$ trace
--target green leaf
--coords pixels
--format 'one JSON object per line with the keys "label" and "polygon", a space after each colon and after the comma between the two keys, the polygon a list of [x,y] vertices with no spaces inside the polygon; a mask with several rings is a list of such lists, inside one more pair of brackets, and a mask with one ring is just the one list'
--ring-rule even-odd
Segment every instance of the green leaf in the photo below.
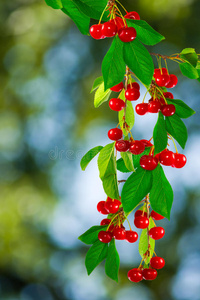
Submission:
{"label": "green leaf", "polygon": [[103,148],[102,146],[98,146],[96,147],[95,147],[88,151],[82,158],[80,163],[81,167],[82,170],[84,171],[90,162]]}
{"label": "green leaf", "polygon": [[165,149],[167,147],[168,139],[165,123],[164,117],[162,113],[160,112],[159,111],[158,120],[155,126],[153,134],[154,146],[155,147],[154,152],[155,155],[159,153]]}
{"label": "green leaf", "polygon": [[192,65],[194,67],[198,66],[197,65],[198,59],[198,54],[197,56],[196,52],[194,48],[185,48],[180,54],[180,58],[181,58]]}
{"label": "green leaf", "polygon": [[118,200],[120,199],[119,196],[118,184],[117,179],[117,175],[115,174],[111,174],[113,175],[108,175],[108,176],[103,178],[102,181],[104,190],[107,196],[113,199],[118,199]]}
{"label": "green leaf", "polygon": [[117,160],[117,170],[118,170],[123,173],[129,173],[130,171],[130,169],[129,171],[125,165],[124,160],[121,158]]}
{"label": "green leaf", "polygon": [[152,45],[152,46],[157,44],[166,38],[160,34],[151,27],[146,21],[140,20],[130,20],[126,19],[126,21],[129,27],[133,27],[135,28],[137,32],[137,36],[140,41],[146,45]]}
{"label": "green leaf", "polygon": [[[103,11],[105,8],[107,4],[107,0],[71,0],[69,1],[73,1],[78,6],[81,11],[89,17],[95,19],[99,20]],[[107,20],[108,12],[105,12],[103,19],[103,20]],[[68,1],[70,0],[66,0]]]}
{"label": "green leaf", "polygon": [[50,6],[55,9],[62,9],[63,5],[62,6],[62,1],[60,0],[45,0],[46,4],[49,6]]}
{"label": "green leaf", "polygon": [[129,152],[121,152],[121,156],[127,169],[130,171],[135,171],[135,167],[134,169],[132,154]]}
{"label": "green leaf", "polygon": [[[131,102],[132,101],[127,101],[126,112],[126,123],[129,127],[130,131],[134,125],[135,121],[134,111],[133,106]],[[121,111],[120,111],[118,115],[120,127],[121,127],[125,136],[127,135],[127,133],[126,129],[123,128],[123,123],[124,109]],[[125,101],[125,90],[121,90],[123,91],[121,92],[119,98]]]}
{"label": "green leaf", "polygon": [[87,270],[88,275],[90,275],[97,266],[105,259],[106,259],[108,250],[108,244],[100,242],[101,241],[96,241],[93,245],[88,251],[86,255],[85,261],[85,265]]}
{"label": "green leaf", "polygon": [[151,84],[152,79],[154,71],[154,66],[152,58],[146,48],[141,44],[137,38],[135,40],[129,43],[124,43],[124,60],[128,67],[132,70],[142,83],[148,86]]}
{"label": "green leaf", "polygon": [[126,69],[126,65],[123,59],[123,42],[118,38],[120,37],[116,36],[113,41],[111,46],[109,50],[105,56],[103,60],[102,67],[102,72],[104,80],[105,88],[105,89],[109,89],[123,81]]}
{"label": "green leaf", "polygon": [[104,81],[103,84],[102,82],[95,93],[94,105],[96,109],[97,108],[103,103],[107,101],[108,101],[109,98],[112,91],[109,89],[105,91],[104,90]]}
{"label": "green leaf", "polygon": [[99,76],[101,77],[96,78],[94,82],[90,93],[91,93],[99,87],[103,82],[103,76]]}
{"label": "green leaf", "polygon": [[[142,258],[144,258],[144,255],[147,253],[148,249],[148,242],[147,229],[143,229],[140,237],[139,244],[139,252]],[[145,260],[146,265],[147,264],[149,263],[151,258],[153,255],[155,247],[155,240],[154,240],[150,238],[149,240],[150,244],[150,257]],[[150,220],[149,226],[149,230],[154,227],[155,227],[154,223],[152,218],[150,216],[149,222]]]}
{"label": "green leaf", "polygon": [[196,69],[189,63],[180,63],[179,66],[181,71],[183,75],[191,79],[195,79],[199,78],[199,75],[197,69]]}
{"label": "green leaf", "polygon": [[107,229],[107,226],[94,226],[92,227],[80,236],[79,237],[78,239],[84,243],[90,245],[90,244],[94,244],[97,240],[98,242],[98,233],[101,231],[103,231]]}
{"label": "green leaf", "polygon": [[139,167],[136,171],[136,172],[131,175],[127,180],[123,187],[121,197],[122,204],[124,209],[125,213],[129,213],[130,212],[138,205],[140,201],[142,201],[145,196],[149,193],[152,185],[152,173],[151,171],[147,171]]}
{"label": "green leaf", "polygon": [[166,177],[162,167],[161,165],[157,165],[159,166],[152,172],[153,174],[153,181],[152,188],[150,192],[150,203],[153,210],[170,220],[170,214],[172,206],[173,200],[173,191],[171,186]]}
{"label": "green leaf", "polygon": [[166,124],[166,129],[169,134],[178,142],[180,146],[184,149],[187,141],[188,136],[187,129],[185,125],[178,115],[174,114],[173,116],[168,117],[167,116],[165,120]]}
{"label": "green leaf", "polygon": [[105,269],[106,275],[117,282],[118,282],[118,277],[120,261],[119,255],[116,248],[115,244],[115,240],[113,239],[112,239],[109,245],[108,250],[105,266]]}
{"label": "green leaf", "polygon": [[176,110],[176,115],[177,115],[181,118],[186,118],[190,117],[195,114],[195,111],[192,109],[181,100],[173,99],[172,101],[171,99],[167,99],[168,104],[173,104],[175,106]]}

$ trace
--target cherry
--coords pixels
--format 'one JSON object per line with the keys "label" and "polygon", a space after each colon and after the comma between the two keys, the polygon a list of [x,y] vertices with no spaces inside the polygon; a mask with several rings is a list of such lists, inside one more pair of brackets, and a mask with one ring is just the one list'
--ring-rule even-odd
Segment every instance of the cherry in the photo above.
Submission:
{"label": "cherry", "polygon": [[130,230],[128,231],[126,231],[126,241],[130,242],[128,243],[133,243],[137,241],[138,240],[138,236],[137,232]]}
{"label": "cherry", "polygon": [[128,272],[128,279],[132,282],[138,283],[139,282],[143,280],[143,278],[142,271],[139,269],[135,268],[131,270]]}
{"label": "cherry", "polygon": [[165,232],[164,228],[160,227],[153,227],[155,228],[151,228],[149,231],[149,235],[152,239],[157,240],[162,239],[164,237],[165,233]]}
{"label": "cherry", "polygon": [[157,271],[153,269],[149,268],[150,269],[143,269],[142,271],[143,279],[148,280],[155,280],[157,276]]}
{"label": "cherry", "polygon": [[113,214],[117,212],[118,211],[121,204],[122,203],[118,200],[114,199],[115,200],[110,200],[105,202],[105,208],[108,212],[109,213]]}
{"label": "cherry", "polygon": [[128,12],[124,17],[124,18],[129,19],[140,20],[140,16],[137,12],[133,11],[132,12]]}
{"label": "cherry", "polygon": [[118,35],[121,41],[124,42],[130,42],[134,40],[136,38],[137,34],[136,30],[132,27],[123,27],[125,28],[121,28],[118,32]]}
{"label": "cherry", "polygon": [[168,75],[157,75],[155,79],[157,85],[161,87],[165,87],[169,82],[170,80],[170,76]]}
{"label": "cherry", "polygon": [[178,81],[178,79],[176,75],[172,74],[170,75],[168,76],[170,76],[170,80],[169,81],[165,86],[168,88],[173,88],[177,85]]}
{"label": "cherry", "polygon": [[162,114],[167,117],[169,117],[175,114],[176,110],[175,106],[172,104],[168,104],[170,105],[163,105],[161,109]]}
{"label": "cherry", "polygon": [[175,160],[173,166],[173,167],[178,168],[182,168],[186,165],[187,161],[187,160],[186,156],[182,154],[176,153],[175,156]]}
{"label": "cherry", "polygon": [[128,84],[127,89],[132,89],[132,88],[140,90],[140,86],[137,82],[133,82],[130,84]]}
{"label": "cherry", "polygon": [[175,154],[171,151],[166,150],[162,151],[159,155],[159,159],[160,163],[166,166],[172,166],[174,164],[175,160]]}
{"label": "cherry", "polygon": [[103,219],[100,224],[101,226],[108,225],[110,224],[111,220],[109,219]]}
{"label": "cherry", "polygon": [[103,201],[100,201],[97,205],[97,209],[99,213],[106,215],[108,214],[108,212],[106,208],[105,207],[105,203],[107,202]]}
{"label": "cherry", "polygon": [[148,111],[148,104],[146,103],[143,103],[136,105],[135,110],[137,114],[143,116],[141,115],[145,115]]}
{"label": "cherry", "polygon": [[103,33],[102,32],[102,26],[101,24],[97,24],[90,27],[90,33],[93,38],[99,40],[99,39],[103,39],[104,37]]}
{"label": "cherry", "polygon": [[124,23],[123,19],[119,17],[117,17],[113,19],[109,22],[116,24],[114,25],[116,25],[118,30],[124,27],[125,24]]}
{"label": "cherry", "polygon": [[155,269],[162,269],[165,265],[165,260],[163,258],[159,257],[156,256],[156,257],[151,258],[150,263],[151,267]]}
{"label": "cherry", "polygon": [[115,92],[119,92],[122,91],[122,88],[123,90],[124,86],[123,82],[120,82],[120,83],[116,85],[109,89]]}
{"label": "cherry", "polygon": [[173,99],[174,99],[174,97],[172,93],[170,92],[166,92],[162,94],[166,97],[164,98]]}
{"label": "cherry", "polygon": [[142,216],[147,217],[147,213],[142,210],[137,210],[135,213],[135,218],[140,217]]}
{"label": "cherry", "polygon": [[145,155],[141,157],[140,161],[140,165],[143,169],[148,170],[150,171],[155,169],[156,168],[158,164],[158,160],[157,158],[150,155]]}
{"label": "cherry", "polygon": [[113,98],[111,99],[110,99],[109,103],[109,107],[114,111],[119,111],[123,110],[125,106],[125,102],[122,100],[118,98]]}
{"label": "cherry", "polygon": [[139,141],[143,142],[145,145],[145,147],[151,147],[154,145],[148,140],[143,139]]}
{"label": "cherry", "polygon": [[143,142],[136,140],[132,142],[131,141],[129,150],[132,154],[137,155],[143,153],[145,149],[145,144]]}
{"label": "cherry", "polygon": [[114,229],[113,232],[113,237],[118,240],[124,240],[126,237],[126,230],[123,228],[118,228],[118,227]]}
{"label": "cherry", "polygon": [[120,141],[116,141],[115,146],[116,150],[120,152],[125,152],[129,150],[130,145],[129,141],[125,140],[118,140]]}
{"label": "cherry", "polygon": [[163,219],[166,218],[161,215],[157,213],[153,210],[151,213],[151,217],[155,220],[158,221]]}
{"label": "cherry", "polygon": [[168,72],[166,68],[158,69],[160,68],[154,70],[154,78],[158,77],[156,76],[164,75],[168,75]]}
{"label": "cherry", "polygon": [[140,91],[138,89],[134,88],[130,88],[126,90],[125,95],[126,99],[130,101],[135,101],[139,99],[140,95]]}
{"label": "cherry", "polygon": [[149,219],[147,217],[143,216],[139,217],[138,217],[134,219],[134,223],[137,228],[144,229],[148,227],[149,225]]}
{"label": "cherry", "polygon": [[108,135],[109,139],[114,140],[112,141],[116,141],[122,138],[123,134],[122,130],[118,128],[114,128],[112,129],[111,129],[108,131]]}
{"label": "cherry", "polygon": [[105,22],[102,26],[102,34],[106,37],[112,37],[116,35],[117,31],[118,31],[117,26],[115,23],[109,22]]}
{"label": "cherry", "polygon": [[98,235],[98,239],[102,242],[104,243],[108,243],[112,240],[113,236],[113,234],[109,231],[100,231]]}
{"label": "cherry", "polygon": [[160,111],[161,107],[161,105],[159,101],[157,100],[150,100],[148,106],[148,112],[153,113],[158,113]]}

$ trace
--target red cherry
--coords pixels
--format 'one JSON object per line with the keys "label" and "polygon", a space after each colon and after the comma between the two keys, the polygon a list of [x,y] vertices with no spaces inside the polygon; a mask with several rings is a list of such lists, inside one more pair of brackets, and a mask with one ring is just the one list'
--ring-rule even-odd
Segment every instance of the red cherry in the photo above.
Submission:
{"label": "red cherry", "polygon": [[139,282],[143,280],[142,271],[139,269],[135,268],[131,270],[128,272],[128,279],[132,282],[138,283]]}
{"label": "red cherry", "polygon": [[151,113],[158,113],[160,111],[161,107],[161,105],[159,101],[157,100],[150,100],[148,106],[148,112]]}
{"label": "red cherry", "polygon": [[109,213],[113,214],[117,212],[118,211],[121,204],[122,203],[118,200],[114,199],[114,200],[109,201],[111,200],[105,202],[105,208],[108,212]]}
{"label": "red cherry", "polygon": [[156,256],[156,257],[151,258],[150,263],[151,267],[155,269],[162,269],[165,265],[165,260],[163,258],[159,257]]}
{"label": "red cherry", "polygon": [[102,242],[104,243],[108,243],[112,240],[113,234],[109,231],[100,231],[98,235],[98,239]]}
{"label": "red cherry", "polygon": [[163,219],[166,218],[161,215],[157,213],[153,210],[151,213],[151,217],[155,220],[158,221]]}
{"label": "red cherry", "polygon": [[156,76],[164,75],[168,75],[168,72],[166,68],[158,69],[160,68],[154,70],[154,78],[158,77]]}
{"label": "red cherry", "polygon": [[159,156],[160,163],[166,166],[172,166],[174,164],[175,160],[175,154],[171,151],[167,151],[165,150],[161,152]]}
{"label": "red cherry", "polygon": [[164,237],[165,233],[165,232],[164,228],[160,227],[153,227],[155,228],[151,228],[149,231],[149,235],[152,239],[157,240],[162,239]]}
{"label": "red cherry", "polygon": [[129,84],[128,83],[127,90],[129,89],[133,89],[132,88],[136,89],[140,91],[140,85],[136,82],[131,82],[133,83]]}
{"label": "red cherry", "polygon": [[151,147],[154,145],[148,140],[143,139],[139,141],[143,142],[145,145],[145,147]]}
{"label": "red cherry", "polygon": [[106,208],[105,207],[105,203],[107,202],[103,201],[100,201],[97,205],[97,209],[99,213],[106,215],[108,214],[108,212]]}
{"label": "red cherry", "polygon": [[125,25],[125,24],[122,18],[118,17],[115,18],[110,21],[110,22],[115,24],[116,25],[118,30],[124,27]]}
{"label": "red cherry", "polygon": [[161,109],[162,114],[167,117],[169,117],[175,114],[176,110],[175,106],[172,104],[168,104],[170,105],[163,105]]}
{"label": "red cherry", "polygon": [[157,276],[157,271],[153,269],[149,269],[151,268],[147,269],[143,269],[142,271],[143,279],[148,280],[155,280]]}
{"label": "red cherry", "polygon": [[113,231],[113,237],[118,240],[124,240],[126,237],[126,230],[123,228],[115,228]]}
{"label": "red cherry", "polygon": [[131,230],[127,231],[126,232],[126,241],[130,242],[128,243],[133,243],[137,241],[138,240],[138,236],[137,232],[135,232]]}
{"label": "red cherry", "polygon": [[147,217],[143,216],[139,217],[138,217],[134,219],[134,223],[137,228],[144,229],[148,227],[149,225],[149,219]]}
{"label": "red cherry", "polygon": [[124,86],[123,82],[120,82],[120,83],[116,85],[109,89],[115,92],[119,92],[122,91],[122,88],[123,90]]}
{"label": "red cherry", "polygon": [[103,24],[102,27],[102,34],[106,37],[112,37],[116,35],[117,31],[117,27],[114,23],[110,22],[107,22]]}
{"label": "red cherry", "polygon": [[140,161],[140,165],[143,169],[148,170],[150,171],[155,169],[156,168],[158,164],[158,160],[157,158],[150,155],[145,155],[141,157]]}
{"label": "red cherry", "polygon": [[143,153],[145,149],[145,144],[143,142],[136,140],[135,141],[130,143],[130,147],[129,150],[132,154],[137,155]]}
{"label": "red cherry", "polygon": [[112,98],[109,102],[109,107],[114,111],[119,111],[123,110],[125,106],[125,102],[122,100],[118,98]]}
{"label": "red cherry", "polygon": [[182,168],[186,165],[187,161],[187,159],[185,155],[177,153],[175,153],[175,160],[173,166],[173,167],[178,168]]}
{"label": "red cherry", "polygon": [[157,77],[155,79],[157,85],[161,87],[165,87],[169,82],[170,80],[170,76],[168,75],[157,75]]}
{"label": "red cherry", "polygon": [[137,34],[136,30],[132,27],[123,27],[125,28],[121,28],[118,32],[118,35],[121,41],[124,42],[130,42],[134,40],[136,38]]}
{"label": "red cherry", "polygon": [[112,129],[111,129],[108,131],[108,135],[109,139],[114,140],[112,141],[116,141],[122,138],[123,134],[122,130],[118,128],[114,128]]}
{"label": "red cherry", "polygon": [[129,150],[130,145],[129,141],[125,140],[118,140],[120,141],[116,141],[115,146],[116,150],[120,152],[125,152]]}
{"label": "red cherry", "polygon": [[127,100],[131,101],[135,101],[139,99],[140,95],[140,91],[138,89],[134,88],[129,88],[131,89],[127,89],[125,93],[125,96]]}
{"label": "red cherry", "polygon": [[137,210],[135,213],[135,218],[140,217],[142,216],[147,217],[147,213],[142,210]]}
{"label": "red cherry", "polygon": [[136,104],[135,110],[137,114],[143,116],[141,115],[145,115],[148,111],[148,104],[146,103],[141,103],[137,105]]}
{"label": "red cherry", "polygon": [[109,219],[103,219],[100,224],[101,226],[108,225],[110,224],[111,220]]}
{"label": "red cherry", "polygon": [[140,20],[140,16],[137,12],[133,11],[131,12],[129,12],[123,17],[127,19]]}
{"label": "red cherry", "polygon": [[178,81],[178,79],[176,75],[172,74],[170,75],[168,76],[170,76],[170,80],[169,81],[165,86],[168,88],[173,88],[177,85]]}
{"label": "red cherry", "polygon": [[102,26],[101,24],[97,24],[90,27],[90,33],[93,38],[98,40],[104,38],[104,36],[102,32]]}
{"label": "red cherry", "polygon": [[172,93],[170,92],[166,92],[162,94],[166,97],[164,98],[173,99],[174,99],[174,97]]}

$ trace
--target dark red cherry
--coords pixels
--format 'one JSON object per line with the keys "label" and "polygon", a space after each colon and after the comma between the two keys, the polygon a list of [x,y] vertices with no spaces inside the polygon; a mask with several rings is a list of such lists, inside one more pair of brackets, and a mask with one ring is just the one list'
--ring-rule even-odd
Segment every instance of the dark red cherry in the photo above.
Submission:
{"label": "dark red cherry", "polygon": [[120,82],[120,83],[116,85],[109,89],[115,92],[119,92],[122,91],[122,88],[123,90],[124,86],[123,82]]}
{"label": "dark red cherry", "polygon": [[145,155],[141,157],[140,161],[140,165],[143,169],[151,171],[155,169],[158,165],[158,160],[157,158],[150,155]]}
{"label": "dark red cherry", "polygon": [[121,28],[118,32],[118,35],[121,41],[124,42],[130,42],[134,40],[136,38],[137,34],[136,30],[132,27],[123,27],[125,28]]}
{"label": "dark red cherry", "polygon": [[130,145],[129,141],[125,140],[118,140],[120,141],[116,141],[115,146],[116,150],[120,152],[125,152],[129,150]]}
{"label": "dark red cherry", "polygon": [[139,282],[143,280],[143,278],[142,271],[139,269],[135,268],[131,270],[128,272],[128,279],[132,282],[138,283]]}
{"label": "dark red cherry", "polygon": [[125,24],[122,18],[118,17],[115,18],[110,21],[110,22],[115,24],[116,25],[118,30],[124,27],[125,25]]}
{"label": "dark red cherry", "polygon": [[140,20],[140,16],[137,12],[133,11],[131,12],[129,12],[123,17],[127,19]]}
{"label": "dark red cherry", "polygon": [[134,88],[130,88],[126,90],[125,95],[126,99],[130,101],[135,101],[139,99],[140,95],[140,91],[138,89]]}
{"label": "dark red cherry", "polygon": [[154,78],[158,77],[156,76],[164,75],[168,75],[168,72],[166,68],[158,69],[160,68],[154,70]]}
{"label": "dark red cherry", "polygon": [[170,79],[168,83],[166,84],[168,85],[164,85],[168,88],[173,88],[177,85],[178,81],[178,79],[176,75],[172,74],[168,76],[170,76]]}
{"label": "dark red cherry", "polygon": [[162,269],[165,265],[165,260],[163,258],[156,256],[157,257],[152,257],[150,261],[150,264],[152,268],[157,269]]}
{"label": "dark red cherry", "polygon": [[185,155],[177,153],[175,153],[175,160],[173,166],[173,167],[178,168],[182,168],[186,165],[187,161],[187,159]]}
{"label": "dark red cherry", "polygon": [[147,217],[143,216],[139,217],[138,217],[134,219],[134,223],[137,228],[144,229],[148,227],[149,225],[149,219]]}
{"label": "dark red cherry", "polygon": [[132,142],[131,141],[129,150],[132,154],[137,155],[143,153],[145,149],[145,144],[143,142],[136,140]]}
{"label": "dark red cherry", "polygon": [[126,230],[123,228],[115,228],[113,231],[113,237],[118,240],[124,240],[126,237]]}
{"label": "dark red cherry", "polygon": [[170,92],[166,92],[162,94],[166,97],[164,98],[173,99],[174,99],[174,97],[172,93]]}
{"label": "dark red cherry", "polygon": [[153,269],[149,268],[150,269],[143,269],[142,271],[143,279],[148,280],[155,280],[157,276],[157,271]]}
{"label": "dark red cherry", "polygon": [[108,243],[112,240],[113,236],[113,234],[109,231],[100,231],[98,235],[98,239],[102,242],[104,243]]}
{"label": "dark red cherry", "polygon": [[161,111],[164,116],[169,117],[175,114],[176,110],[175,106],[172,104],[168,104],[170,105],[164,105],[161,107]]}
{"label": "dark red cherry", "polygon": [[158,75],[155,79],[157,85],[161,87],[164,87],[168,84],[170,80],[170,76],[168,75]]}
{"label": "dark red cherry", "polygon": [[137,105],[136,104],[135,110],[137,114],[143,116],[141,115],[145,115],[148,111],[148,104],[146,103],[141,103]]}
{"label": "dark red cherry", "polygon": [[160,111],[161,107],[161,103],[157,100],[150,100],[148,106],[148,112],[151,113],[158,113]]}
{"label": "dark red cherry", "polygon": [[90,33],[93,38],[99,40],[99,39],[103,39],[104,37],[103,33],[102,32],[102,24],[97,24],[90,27]]}
{"label": "dark red cherry", "polygon": [[124,109],[125,105],[125,102],[122,100],[118,98],[114,98],[110,99],[109,103],[109,107],[114,111],[118,111],[118,112]]}
{"label": "dark red cherry", "polygon": [[106,215],[108,214],[108,212],[106,208],[105,207],[105,203],[107,202],[103,201],[100,201],[97,205],[97,209],[99,213]]}
{"label": "dark red cherry", "polygon": [[130,242],[128,243],[133,243],[137,241],[138,240],[138,236],[137,232],[130,230],[128,231],[126,231],[126,241]]}
{"label": "dark red cherry", "polygon": [[142,216],[147,217],[147,213],[142,210],[137,210],[135,213],[135,218],[140,217]]}
{"label": "dark red cherry", "polygon": [[103,24],[102,27],[102,34],[106,37],[113,37],[117,34],[118,28],[117,30],[117,25],[113,24],[115,23],[109,22],[107,22]]}
{"label": "dark red cherry", "polygon": [[161,215],[157,213],[153,210],[151,213],[151,217],[155,220],[158,221],[163,219],[166,218]]}
{"label": "dark red cherry", "polygon": [[172,166],[174,164],[175,160],[175,154],[171,151],[167,151],[166,150],[162,151],[159,155],[159,157],[160,163],[166,166]]}
{"label": "dark red cherry", "polygon": [[103,219],[100,224],[101,226],[108,225],[110,224],[111,220],[112,219]]}
{"label": "dark red cherry", "polygon": [[119,200],[115,199],[107,201],[105,203],[105,208],[108,212],[109,213],[113,214],[117,212],[118,211],[121,204],[121,202]]}
{"label": "dark red cherry", "polygon": [[164,237],[165,233],[165,232],[164,228],[160,227],[153,227],[155,228],[151,228],[149,231],[149,235],[152,239],[157,240],[162,239]]}
{"label": "dark red cherry", "polygon": [[118,128],[112,128],[114,129],[110,129],[108,132],[108,135],[109,139],[110,139],[114,141],[120,140],[122,138],[123,134],[122,130]]}

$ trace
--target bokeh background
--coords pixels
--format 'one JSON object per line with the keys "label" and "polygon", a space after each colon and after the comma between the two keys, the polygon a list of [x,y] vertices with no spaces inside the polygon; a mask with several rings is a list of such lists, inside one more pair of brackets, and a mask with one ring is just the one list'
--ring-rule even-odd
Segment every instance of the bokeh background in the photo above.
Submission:
{"label": "bokeh background", "polygon": [[[133,284],[128,281],[126,275],[130,268],[138,266],[140,259],[136,245],[129,245],[124,242],[117,244],[121,259],[120,279],[118,284],[105,277],[103,263],[88,278],[84,265],[84,257],[88,248],[76,238],[93,224],[99,224],[101,217],[96,210],[96,202],[105,199],[98,172],[95,159],[85,172],[81,171],[79,164],[81,156],[92,147],[108,143],[107,130],[116,125],[117,117],[115,113],[109,110],[107,102],[98,109],[93,108],[93,96],[89,93],[94,79],[101,75],[101,62],[110,44],[111,40],[95,41],[87,36],[82,36],[76,27],[66,15],[47,6],[43,0],[0,0],[0,7],[0,154],[0,300],[127,300],[131,299],[146,300],[200,300],[200,203],[199,199],[200,167],[199,153],[200,145],[199,120],[200,82],[180,77],[179,84],[174,90],[175,98],[183,100],[198,113],[185,122],[189,130],[189,139],[185,152],[188,158],[187,166],[181,170],[166,168],[166,173],[176,193],[170,222],[166,220],[159,222],[166,228],[166,235],[164,239],[156,243],[156,253],[166,259],[166,267],[160,272],[156,281]],[[155,47],[151,51],[169,54],[180,52],[184,47],[194,47],[200,54],[200,1],[190,0],[127,0],[122,2],[130,10],[135,10],[157,30],[166,37],[166,41]],[[150,138],[157,117],[148,116],[142,117],[136,116],[135,138]],[[170,70],[180,76],[176,63],[170,63]]]}

